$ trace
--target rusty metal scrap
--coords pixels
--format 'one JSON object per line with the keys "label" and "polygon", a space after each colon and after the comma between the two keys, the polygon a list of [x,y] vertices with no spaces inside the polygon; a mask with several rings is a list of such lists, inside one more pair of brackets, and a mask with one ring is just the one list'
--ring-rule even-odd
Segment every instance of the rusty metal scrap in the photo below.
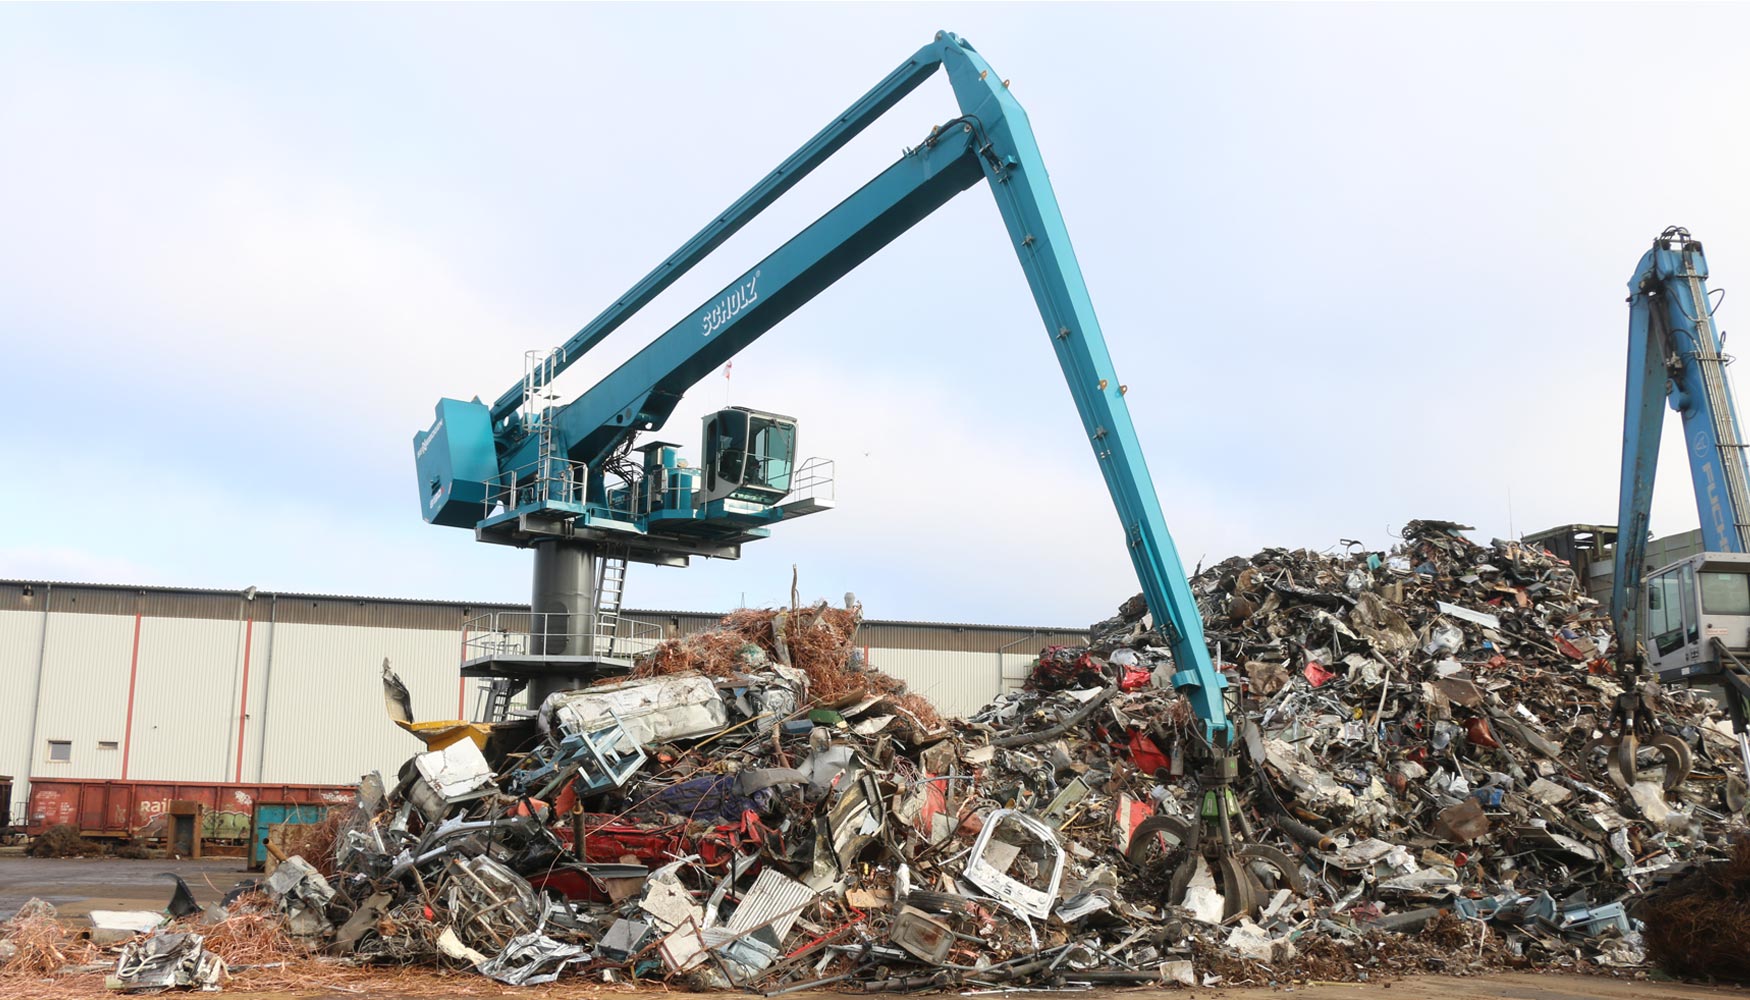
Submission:
{"label": "rusty metal scrap", "polygon": [[[1686,783],[1615,792],[1591,743],[1619,690],[1600,662],[1611,646],[1608,621],[1561,560],[1514,542],[1475,543],[1451,522],[1415,521],[1392,552],[1269,550],[1209,566],[1191,584],[1240,704],[1243,820],[1270,865],[1252,916],[1241,919],[1208,869],[1176,864],[1193,844],[1201,791],[1186,758],[1200,731],[1170,681],[1175,666],[1140,597],[1092,628],[1090,646],[1042,649],[1029,683],[950,725],[903,685],[861,663],[855,608],[736,612],[718,631],[666,642],[628,677],[554,697],[538,718],[496,726],[488,750],[423,753],[392,783],[370,777],[322,859],[285,861],[267,887],[277,913],[304,941],[349,961],[469,967],[507,983],[652,981],[776,994],[825,983],[876,991],[1162,982],[1209,985],[1247,981],[1274,965],[1345,979],[1368,972],[1550,962],[1631,968],[1646,962],[1633,906],[1642,893],[1692,864],[1724,856],[1730,815],[1717,796],[1737,757],[1721,708],[1699,693],[1667,692],[1667,728],[1691,746],[1696,767]],[[612,719],[625,727],[611,781],[568,768],[580,739]]]}

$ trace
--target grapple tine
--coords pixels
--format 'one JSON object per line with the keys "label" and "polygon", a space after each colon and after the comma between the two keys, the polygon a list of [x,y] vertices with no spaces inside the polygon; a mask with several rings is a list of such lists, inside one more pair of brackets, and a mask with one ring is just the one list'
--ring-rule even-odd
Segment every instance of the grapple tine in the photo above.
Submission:
{"label": "grapple tine", "polygon": [[1626,790],[1632,788],[1636,781],[1636,756],[1638,748],[1638,742],[1632,733],[1625,733],[1613,749],[1607,769],[1611,781],[1621,789]]}
{"label": "grapple tine", "polygon": [[1688,778],[1692,769],[1692,756],[1689,746],[1681,738],[1667,733],[1654,738],[1648,745],[1659,749],[1666,763],[1663,786],[1668,791],[1676,788]]}
{"label": "grapple tine", "polygon": [[1282,879],[1296,895],[1305,895],[1305,886],[1299,871],[1299,865],[1284,852],[1264,844],[1247,844],[1237,852],[1244,861],[1261,863],[1277,871]]}
{"label": "grapple tine", "polygon": [[1224,920],[1240,915],[1251,915],[1257,913],[1262,904],[1263,889],[1242,858],[1234,854],[1226,854],[1220,858],[1216,866],[1221,891],[1225,899]]}

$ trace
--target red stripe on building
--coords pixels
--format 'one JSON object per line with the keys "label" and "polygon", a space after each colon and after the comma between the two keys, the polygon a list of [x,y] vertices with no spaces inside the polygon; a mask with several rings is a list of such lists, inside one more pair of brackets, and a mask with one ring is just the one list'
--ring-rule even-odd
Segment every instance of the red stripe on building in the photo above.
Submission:
{"label": "red stripe on building", "polygon": [[244,734],[247,715],[247,706],[250,659],[252,645],[253,617],[247,620],[241,684],[242,691],[240,701],[237,740],[237,755],[234,781],[241,782],[244,750]]}
{"label": "red stripe on building", "polygon": [[137,612],[133,639],[125,719],[121,779],[126,780],[128,776],[131,750],[131,730],[135,699],[137,672],[142,622],[142,615]]}

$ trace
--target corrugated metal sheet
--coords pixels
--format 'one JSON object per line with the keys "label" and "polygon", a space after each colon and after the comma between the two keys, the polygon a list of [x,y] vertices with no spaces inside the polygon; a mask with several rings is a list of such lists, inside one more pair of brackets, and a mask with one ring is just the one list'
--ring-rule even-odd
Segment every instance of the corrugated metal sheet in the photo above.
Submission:
{"label": "corrugated metal sheet", "polygon": [[0,692],[6,692],[0,699],[0,773],[15,777],[11,796],[13,816],[20,815],[27,792],[27,779],[32,751],[31,720],[35,710],[35,686],[40,644],[45,619],[43,614],[21,611],[0,611]]}
{"label": "corrugated metal sheet", "polygon": [[[237,720],[244,636],[248,628],[244,621],[144,618],[141,625],[141,639],[128,777],[135,780],[230,781],[234,774],[234,733]],[[263,646],[257,633],[251,650],[252,668]],[[114,682],[125,689],[127,681],[125,665]]]}
{"label": "corrugated metal sheet", "polygon": [[[49,616],[44,642],[42,690],[37,700],[39,714],[28,774],[58,777],[119,778],[127,692],[125,681],[131,656],[134,618],[60,611],[58,594],[56,608]],[[62,763],[49,760],[49,742],[70,741],[71,759]]]}
{"label": "corrugated metal sheet", "polygon": [[818,896],[817,892],[767,866],[762,869],[726,925],[726,929],[738,936],[769,927],[773,939],[780,942],[786,939],[805,908]]}
{"label": "corrugated metal sheet", "polygon": [[256,803],[318,803],[325,806],[349,803],[354,795],[348,786],[266,785],[224,783],[85,781],[38,778],[32,785],[25,817],[28,832],[37,833],[50,826],[65,823],[76,824],[84,835],[126,837],[161,824],[173,801],[196,801],[203,805],[203,838],[248,840],[251,816]]}
{"label": "corrugated metal sheet", "polygon": [[994,653],[959,652],[909,649],[869,649],[868,658],[873,666],[904,681],[910,691],[923,695],[944,715],[968,715],[991,700],[1000,690],[1000,665]]}
{"label": "corrugated metal sheet", "polygon": [[865,622],[859,633],[859,643],[875,648],[925,650],[990,654],[1027,650],[1035,654],[1046,645],[1085,644],[1089,640],[1086,632],[983,628],[975,625],[961,626],[906,624],[887,624],[879,622]]}
{"label": "corrugated metal sheet", "polygon": [[1011,651],[995,654],[999,664],[1000,684],[999,693],[1020,690],[1029,678],[1037,658],[1037,651]]}
{"label": "corrugated metal sheet", "polygon": [[422,747],[415,738],[391,724],[383,708],[379,667],[386,656],[410,690],[416,719],[451,718],[459,687],[459,632],[281,623],[275,627],[272,681],[263,722],[268,747],[260,776],[245,768],[245,778],[271,782],[336,783],[350,781],[371,770],[381,770],[391,781],[398,766]]}
{"label": "corrugated metal sheet", "polygon": [[[460,623],[469,615],[511,606],[264,593],[247,602],[234,592],[0,581],[0,728],[0,773],[20,777],[15,799],[24,798],[26,777],[120,778],[125,757],[131,780],[348,783],[372,768],[391,775],[419,744],[387,721],[380,705],[379,668],[386,655],[409,687],[420,719],[472,717],[481,681],[459,679]],[[857,636],[873,664],[898,676],[948,714],[971,713],[1000,691],[1019,685],[1040,647],[1086,640],[1080,633],[1051,629],[872,621]],[[678,634],[714,627],[717,613],[627,612]],[[127,699],[136,613],[142,615],[130,741]],[[71,762],[47,761],[48,740],[73,742]],[[43,692],[35,696],[39,642],[47,624]],[[247,684],[244,675],[244,636],[249,636]]]}
{"label": "corrugated metal sheet", "polygon": [[258,592],[253,601],[246,601],[239,592],[179,588],[141,587],[6,580],[0,582],[0,610],[39,611],[52,589],[55,609],[97,614],[132,615],[235,621],[240,615],[296,623],[318,623],[424,629],[458,628],[469,618],[495,610],[526,610],[526,605],[408,600],[404,599]]}
{"label": "corrugated metal sheet", "polygon": [[[527,610],[527,605],[483,602],[428,601],[391,598],[259,592],[251,602],[235,591],[0,580],[0,610],[40,611],[51,587],[56,610],[95,614],[223,620],[245,617],[291,623],[418,629],[459,629],[467,619],[494,611]],[[862,644],[892,648],[995,652],[1020,640],[1044,645],[1086,642],[1085,629],[937,622],[868,620],[863,624]],[[627,609],[627,616],[657,623],[681,635],[713,628],[724,615],[717,613]]]}

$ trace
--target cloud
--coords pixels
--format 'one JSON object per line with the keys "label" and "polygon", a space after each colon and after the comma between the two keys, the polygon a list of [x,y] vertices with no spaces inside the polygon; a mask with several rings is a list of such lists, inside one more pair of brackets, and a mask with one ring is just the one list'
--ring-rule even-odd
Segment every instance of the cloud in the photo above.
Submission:
{"label": "cloud", "polygon": [[80,547],[48,545],[11,545],[0,547],[0,573],[15,579],[107,583],[134,583],[148,585],[170,583],[162,575],[162,568],[140,564],[129,559],[111,557]]}
{"label": "cloud", "polygon": [[[527,592],[527,558],[417,521],[408,442],[440,395],[492,397],[519,378],[523,351],[561,342],[925,39],[909,9],[714,9],[682,25],[654,10],[552,8],[245,9],[0,12],[0,126],[26,154],[0,161],[3,392],[22,414],[0,455],[55,496],[52,522],[32,489],[1,500],[0,554],[19,565],[185,583],[512,600]],[[1329,546],[1346,536],[1384,547],[1409,517],[1453,517],[1493,536],[1615,516],[1624,333],[1623,278],[1654,232],[1681,221],[1707,241],[1718,287],[1750,269],[1743,185],[1750,149],[1706,99],[1673,105],[1643,83],[1645,51],[1686,50],[1690,93],[1737,94],[1746,82],[1728,29],[1699,36],[1652,10],[1564,8],[1512,13],[1488,8],[970,8],[949,19],[1011,78],[1040,138],[1174,536],[1188,565],[1274,544]],[[839,460],[840,508],[779,528],[737,562],[632,576],[632,603],[708,608],[786,597],[791,563],[811,594],[857,590],[877,616],[1069,623],[1103,615],[1135,587],[1117,523],[991,197],[975,187],[738,356],[732,380],[706,377],[660,434],[697,457],[698,418],[726,400],[797,415],[805,450]],[[560,380],[575,395],[954,112],[938,78]],[[1693,503],[1674,439],[1654,501],[1656,531],[1693,527]],[[1673,175],[1668,152],[1697,138],[1707,147]],[[663,30],[664,60],[632,41]]]}

